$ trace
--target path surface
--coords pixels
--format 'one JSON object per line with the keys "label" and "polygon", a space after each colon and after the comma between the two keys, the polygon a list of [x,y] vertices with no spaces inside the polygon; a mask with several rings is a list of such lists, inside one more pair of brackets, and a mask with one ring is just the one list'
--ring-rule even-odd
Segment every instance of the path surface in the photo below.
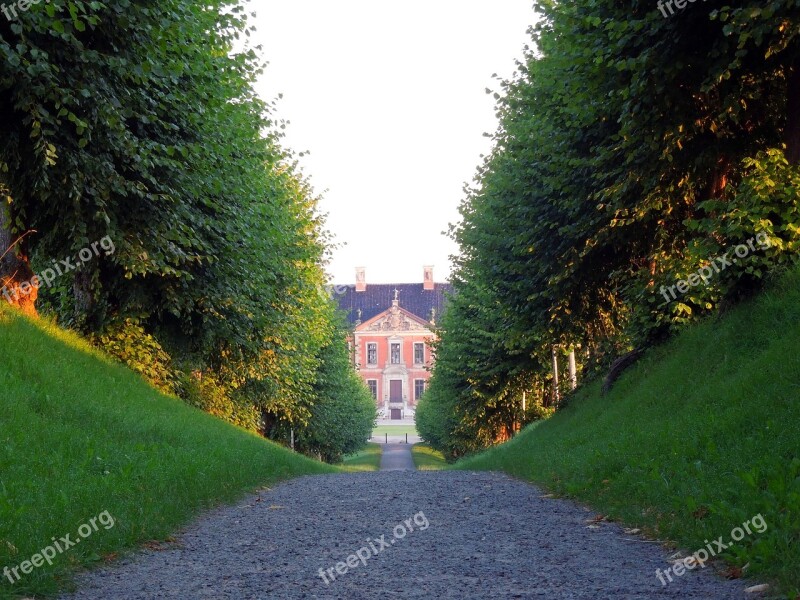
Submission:
{"label": "path surface", "polygon": [[[125,559],[112,568],[87,574],[79,582],[80,593],[68,598],[97,600],[212,599],[478,599],[535,598],[552,600],[593,599],[744,599],[743,584],[716,579],[709,571],[690,572],[663,588],[654,575],[657,568],[667,568],[666,554],[659,546],[624,534],[618,526],[604,523],[593,529],[586,524],[592,513],[569,502],[543,498],[537,488],[499,474],[456,472],[404,472],[397,471],[308,477],[291,481],[234,506],[214,511],[183,533],[175,546]],[[365,564],[354,557],[349,568],[343,561],[360,551]]]}
{"label": "path surface", "polygon": [[412,471],[416,469],[411,452],[411,445],[407,444],[390,444],[382,446],[382,451],[380,469],[382,471],[410,470]]}

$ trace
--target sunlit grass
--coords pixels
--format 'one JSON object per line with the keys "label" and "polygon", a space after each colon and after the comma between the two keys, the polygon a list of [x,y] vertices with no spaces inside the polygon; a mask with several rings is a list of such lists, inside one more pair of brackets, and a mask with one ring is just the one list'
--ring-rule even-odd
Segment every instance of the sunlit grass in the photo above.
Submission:
{"label": "sunlit grass", "polygon": [[341,466],[346,471],[352,472],[367,471],[377,471],[380,467],[382,452],[382,445],[375,443],[369,443],[363,451],[345,457]]}
{"label": "sunlit grass", "polygon": [[429,470],[442,470],[448,467],[443,455],[426,444],[416,444],[411,447],[413,461],[418,470],[422,471]]}
{"label": "sunlit grass", "polygon": [[406,425],[382,425],[376,426],[373,430],[373,436],[383,436],[387,434],[391,437],[393,436],[398,437],[403,437],[407,434],[410,436],[414,436],[418,435],[415,425],[411,424]]}
{"label": "sunlit grass", "polygon": [[457,464],[462,469],[501,469],[513,475],[534,481],[557,493],[590,502],[597,511],[643,529],[658,539],[674,541],[689,552],[704,547],[704,540],[729,535],[733,528],[761,513],[770,527],[765,533],[747,537],[725,556],[734,566],[747,567],[750,575],[775,579],[792,598],[800,594],[800,351],[800,270],[795,270],[766,292],[723,317],[705,322],[652,352],[621,378],[608,396],[600,396],[599,384],[586,386],[568,406],[551,419],[525,431],[511,442]]}
{"label": "sunlit grass", "polygon": [[46,323],[29,321],[0,308],[0,496],[0,568],[16,566],[59,537],[75,533],[80,525],[106,510],[116,521],[114,528],[98,532],[58,557],[52,567],[40,567],[12,586],[7,579],[0,580],[0,597],[54,593],[77,567],[91,564],[148,540],[164,539],[207,507],[233,500],[254,489],[297,475],[330,472],[335,469],[299,456],[153,390],[132,372],[108,359],[75,336]]}

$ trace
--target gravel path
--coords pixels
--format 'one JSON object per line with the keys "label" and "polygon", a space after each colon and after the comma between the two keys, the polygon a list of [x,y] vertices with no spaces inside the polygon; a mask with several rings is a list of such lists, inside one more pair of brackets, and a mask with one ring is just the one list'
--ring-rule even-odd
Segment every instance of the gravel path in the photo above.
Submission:
{"label": "gravel path", "polygon": [[744,584],[717,579],[709,571],[691,571],[664,587],[655,576],[656,569],[669,567],[661,547],[625,534],[616,524],[587,525],[593,513],[569,502],[544,498],[537,488],[501,475],[488,473],[395,471],[310,477],[293,480],[232,506],[211,512],[180,536],[178,543],[161,551],[148,551],[123,560],[111,568],[86,574],[79,581],[79,593],[69,599],[301,599],[464,599],[540,598],[545,599],[742,599]]}
{"label": "gravel path", "polygon": [[380,471],[407,470],[416,470],[413,460],[410,444],[390,444],[382,446],[382,451],[380,467]]}

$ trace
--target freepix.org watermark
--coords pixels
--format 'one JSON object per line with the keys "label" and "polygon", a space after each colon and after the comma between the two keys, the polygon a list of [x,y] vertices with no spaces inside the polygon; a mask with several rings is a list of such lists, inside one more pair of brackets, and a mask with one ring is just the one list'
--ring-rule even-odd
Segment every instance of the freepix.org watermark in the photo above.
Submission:
{"label": "freepix.org watermark", "polygon": [[766,250],[773,245],[767,233],[761,232],[756,236],[730,250],[720,257],[712,258],[709,265],[701,267],[697,272],[690,275],[687,280],[679,280],[674,286],[661,286],[659,291],[668,303],[677,299],[678,295],[682,295],[688,292],[691,287],[708,284],[715,276],[731,266],[746,258],[752,253],[758,250]]}
{"label": "freepix.org watermark", "polygon": [[26,296],[43,287],[49,287],[58,277],[73,271],[79,270],[82,266],[100,255],[100,250],[104,251],[105,257],[115,253],[115,246],[113,241],[108,235],[99,241],[94,242],[89,246],[80,250],[76,258],[69,258],[59,261],[53,261],[52,266],[45,269],[39,274],[26,281],[22,282],[19,286],[10,291],[5,285],[1,292],[8,302],[12,303],[19,300],[20,296]]}
{"label": "freepix.org watermark", "polygon": [[26,12],[32,6],[40,4],[43,1],[47,4],[49,4],[50,0],[19,0],[18,1],[0,5],[0,10],[9,21],[18,18],[17,9],[21,12]]}
{"label": "freepix.org watermark", "polygon": [[319,294],[325,298],[333,299],[334,297],[343,295],[347,293],[349,289],[355,286],[339,285],[328,284],[319,288]]}
{"label": "freepix.org watermark", "polygon": [[[673,3],[677,10],[683,10],[688,4],[692,4],[699,0],[659,0],[657,6],[659,10],[665,18],[676,14],[673,8]],[[667,8],[669,11],[669,16],[667,13]],[[707,0],[703,0],[704,3]]]}
{"label": "freepix.org watermark", "polygon": [[342,576],[352,569],[356,568],[360,565],[366,566],[368,560],[394,545],[398,541],[403,539],[410,533],[415,531],[415,524],[420,531],[427,530],[430,524],[423,512],[419,512],[394,527],[391,539],[387,541],[385,534],[374,540],[369,538],[365,541],[368,545],[361,548],[333,567],[326,569],[319,568],[319,575],[327,585],[336,580],[336,575]]}
{"label": "freepix.org watermark", "polygon": [[731,547],[736,543],[744,539],[745,535],[760,534],[764,533],[768,527],[762,515],[758,514],[740,526],[733,529],[730,534],[730,541],[726,544],[722,535],[714,541],[705,540],[706,546],[687,557],[674,563],[672,567],[668,568],[664,571],[657,569],[655,575],[664,587],[673,581],[673,576],[680,577],[684,575],[687,570],[693,570],[698,566],[705,568],[705,564],[710,558],[715,557],[719,553]]}
{"label": "freepix.org watermark", "polygon": [[32,573],[35,568],[41,567],[45,564],[52,565],[54,560],[58,555],[62,554],[99,530],[98,522],[107,531],[115,526],[115,520],[107,510],[97,516],[92,518],[78,528],[78,537],[73,539],[70,533],[58,539],[51,537],[52,544],[44,548],[27,560],[12,568],[5,567],[2,575],[15,585],[24,575]]}

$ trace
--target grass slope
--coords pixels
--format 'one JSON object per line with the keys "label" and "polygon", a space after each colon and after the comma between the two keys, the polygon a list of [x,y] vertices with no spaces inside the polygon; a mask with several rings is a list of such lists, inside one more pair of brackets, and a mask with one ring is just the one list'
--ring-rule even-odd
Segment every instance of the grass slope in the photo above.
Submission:
{"label": "grass slope", "polygon": [[528,428],[512,441],[457,464],[462,469],[495,469],[536,482],[553,491],[588,502],[597,510],[693,552],[721,536],[730,542],[733,529],[761,513],[769,528],[762,534],[747,535],[723,554],[733,575],[749,562],[747,574],[777,582],[781,591],[794,599],[800,592],[800,271],[795,269],[754,300],[745,303],[721,318],[710,320],[686,331],[666,345],[655,350],[622,377],[608,396],[601,397],[598,383],[580,390],[567,407],[548,421]]}
{"label": "grass slope", "polygon": [[371,471],[379,471],[382,454],[382,445],[375,443],[368,443],[363,451],[344,457],[341,467],[346,471],[350,472]]}
{"label": "grass slope", "polygon": [[441,453],[435,450],[428,445],[422,443],[413,445],[411,449],[412,453],[412,457],[417,470],[423,471],[430,470],[443,470],[448,468],[448,464]]}
{"label": "grass slope", "polygon": [[0,597],[52,593],[67,584],[74,569],[105,559],[148,540],[163,540],[205,508],[238,498],[250,490],[293,476],[334,471],[322,464],[301,457],[151,389],[138,376],[87,347],[79,338],[43,323],[32,322],[0,309],[0,552],[0,569],[15,567],[66,534],[79,539],[79,528],[106,511],[113,521],[107,517],[80,543],[58,555],[52,566],[40,566],[12,585],[7,576],[0,578]]}

